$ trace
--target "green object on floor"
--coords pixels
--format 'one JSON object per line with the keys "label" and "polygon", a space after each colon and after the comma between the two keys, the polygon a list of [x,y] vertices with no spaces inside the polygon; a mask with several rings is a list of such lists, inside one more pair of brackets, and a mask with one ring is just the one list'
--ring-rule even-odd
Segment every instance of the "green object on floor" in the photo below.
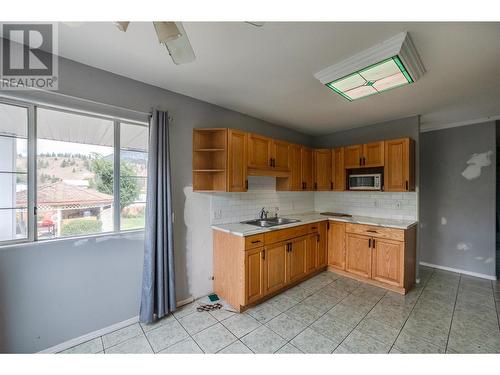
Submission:
{"label": "green object on floor", "polygon": [[208,297],[211,302],[217,301],[219,300],[219,296],[218,298],[217,294],[213,293],[213,294],[208,295]]}

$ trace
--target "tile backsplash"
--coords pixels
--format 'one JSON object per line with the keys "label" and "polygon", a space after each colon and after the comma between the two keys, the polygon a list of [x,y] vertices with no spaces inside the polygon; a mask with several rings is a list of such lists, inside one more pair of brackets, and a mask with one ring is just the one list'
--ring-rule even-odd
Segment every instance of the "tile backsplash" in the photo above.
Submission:
{"label": "tile backsplash", "polygon": [[395,219],[416,220],[417,216],[417,193],[361,192],[278,192],[275,188],[275,177],[249,177],[249,187],[247,192],[241,193],[210,193],[211,199],[210,223],[216,224],[237,222],[257,218],[259,212],[263,206],[273,215],[278,206],[280,216],[316,211],[321,212],[328,211],[348,213],[353,215]]}
{"label": "tile backsplash", "polygon": [[417,192],[400,193],[380,192],[314,192],[315,205],[315,211],[324,211],[348,213],[353,215],[405,220],[417,220]]}
{"label": "tile backsplash", "polygon": [[211,194],[211,224],[216,224],[236,222],[253,219],[257,218],[260,210],[264,207],[270,212],[270,216],[274,215],[275,208],[279,206],[279,212],[280,216],[314,211],[314,195],[309,192],[282,192],[276,191],[275,177],[248,177],[249,184],[247,192],[241,193],[215,193]]}

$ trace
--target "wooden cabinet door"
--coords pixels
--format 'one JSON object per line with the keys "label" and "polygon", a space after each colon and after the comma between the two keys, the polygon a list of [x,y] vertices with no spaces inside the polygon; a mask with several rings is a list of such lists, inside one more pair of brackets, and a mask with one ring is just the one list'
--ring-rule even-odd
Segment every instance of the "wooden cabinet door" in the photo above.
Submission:
{"label": "wooden cabinet door", "polygon": [[345,249],[345,223],[330,221],[328,225],[329,226],[328,235],[328,265],[338,269],[345,270],[345,256],[346,258]]}
{"label": "wooden cabinet door", "polygon": [[323,191],[327,190],[328,191],[332,189],[332,155],[330,149],[315,149],[314,152],[314,190]]}
{"label": "wooden cabinet door", "polygon": [[290,151],[289,150],[290,144],[286,142],[274,140],[272,146],[273,168],[277,170],[290,171],[289,159],[289,155]]}
{"label": "wooden cabinet door", "polygon": [[254,249],[245,251],[245,304],[248,304],[258,300],[264,296],[264,262],[265,258],[264,247]]}
{"label": "wooden cabinet door", "polygon": [[290,180],[290,190],[295,191],[302,190],[302,165],[301,161],[302,147],[299,145],[290,145],[290,154],[291,174],[289,178]]}
{"label": "wooden cabinet door", "polygon": [[371,253],[372,249],[369,245],[371,241],[371,237],[348,233],[346,233],[346,271],[363,277],[370,278],[371,276]]}
{"label": "wooden cabinet door", "polygon": [[301,164],[302,186],[302,190],[313,190],[313,150],[305,147],[301,147]]}
{"label": "wooden cabinet door", "polygon": [[402,139],[390,140],[385,142],[385,157],[384,180],[384,191],[410,191],[415,189],[413,176],[414,162],[414,143],[408,138],[404,138]]}
{"label": "wooden cabinet door", "polygon": [[305,265],[306,245],[307,237],[303,237],[293,241],[287,242],[291,245],[288,251],[287,264],[287,282],[293,282],[297,280],[302,278],[305,274]]}
{"label": "wooden cabinet door", "polygon": [[328,235],[327,222],[322,222],[318,224],[319,226],[318,242],[317,251],[317,262],[316,267],[321,268],[327,266],[327,249]]}
{"label": "wooden cabinet door", "polygon": [[305,272],[308,273],[315,271],[317,263],[319,238],[319,235],[315,234],[308,236],[305,243],[306,247],[305,252],[306,252],[305,257]]}
{"label": "wooden cabinet door", "polygon": [[247,182],[247,141],[245,132],[229,129],[228,132],[228,144],[227,177],[228,181],[227,186],[228,191],[237,192],[242,192],[247,190],[246,180]]}
{"label": "wooden cabinet door", "polygon": [[372,253],[372,279],[389,284],[402,287],[403,285],[403,272],[404,246],[403,242],[374,238],[372,241],[373,252]]}
{"label": "wooden cabinet door", "polygon": [[363,145],[363,160],[362,167],[384,167],[384,141],[380,142],[375,142]]}
{"label": "wooden cabinet door", "polygon": [[340,148],[336,148],[332,150],[332,172],[333,190],[338,191],[342,191],[346,190],[346,179],[344,163],[344,147]]}
{"label": "wooden cabinet door", "polygon": [[248,167],[252,168],[261,169],[271,169],[272,147],[271,147],[273,142],[272,139],[255,134],[248,134],[247,138],[248,140]]}
{"label": "wooden cabinet door", "polygon": [[344,147],[344,161],[345,161],[344,165],[346,169],[353,168],[358,168],[361,166],[361,162],[363,150],[363,145],[351,145],[353,146],[348,146]]}
{"label": "wooden cabinet door", "polygon": [[284,287],[286,283],[286,271],[287,249],[286,243],[283,242],[264,247],[264,256],[265,260],[264,265],[264,294],[267,295]]}

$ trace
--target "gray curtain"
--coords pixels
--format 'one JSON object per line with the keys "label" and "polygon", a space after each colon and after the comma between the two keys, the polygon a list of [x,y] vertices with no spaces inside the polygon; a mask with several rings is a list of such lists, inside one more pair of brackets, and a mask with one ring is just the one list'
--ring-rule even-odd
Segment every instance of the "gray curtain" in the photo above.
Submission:
{"label": "gray curtain", "polygon": [[154,110],[151,120],[149,134],[148,175],[144,257],[140,319],[144,323],[151,323],[155,318],[159,319],[175,310],[176,306],[174,278],[173,237],[170,163],[169,148],[169,125],[167,112]]}

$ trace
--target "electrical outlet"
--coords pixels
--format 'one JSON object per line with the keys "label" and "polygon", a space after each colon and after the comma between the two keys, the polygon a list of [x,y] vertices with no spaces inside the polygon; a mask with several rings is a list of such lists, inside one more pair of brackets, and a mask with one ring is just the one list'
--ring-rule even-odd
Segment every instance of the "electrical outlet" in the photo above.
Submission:
{"label": "electrical outlet", "polygon": [[401,209],[402,202],[400,201],[396,201],[395,205],[396,209]]}
{"label": "electrical outlet", "polygon": [[213,214],[213,218],[216,219],[222,219],[222,209],[217,209],[219,210],[214,210]]}

